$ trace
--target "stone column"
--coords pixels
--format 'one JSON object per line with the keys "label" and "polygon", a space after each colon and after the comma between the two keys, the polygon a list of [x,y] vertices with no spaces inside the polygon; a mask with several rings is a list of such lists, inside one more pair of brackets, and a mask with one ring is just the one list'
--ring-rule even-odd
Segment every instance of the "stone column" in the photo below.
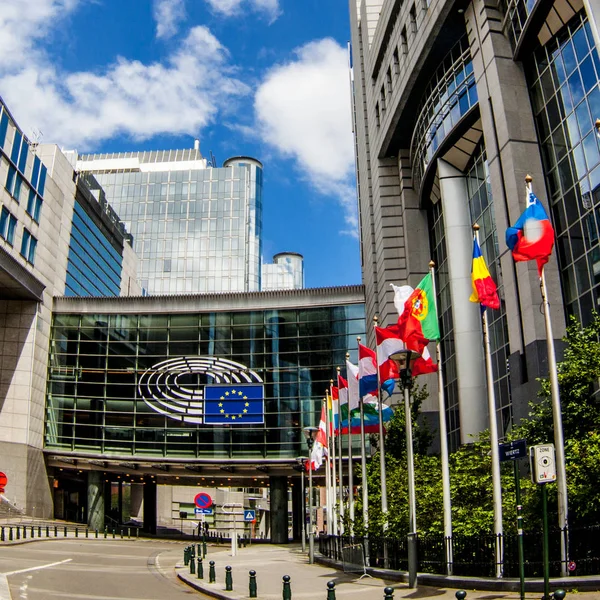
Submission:
{"label": "stone column", "polygon": [[143,531],[146,533],[156,534],[157,518],[157,484],[153,481],[146,481],[144,487],[143,518]]}
{"label": "stone column", "polygon": [[102,531],[104,527],[105,510],[104,493],[104,482],[102,473],[95,471],[89,471],[87,481],[87,502],[88,508],[87,523],[90,529]]}
{"label": "stone column", "polygon": [[302,532],[304,513],[302,493],[301,478],[299,477],[292,477],[292,504],[293,526],[293,541],[300,541],[302,536]]}
{"label": "stone column", "polygon": [[288,543],[288,518],[287,495],[287,477],[283,476],[272,476],[269,478],[270,490],[270,516],[271,542],[277,544],[283,544]]}
{"label": "stone column", "polygon": [[472,249],[472,226],[469,213],[467,184],[463,173],[442,159],[438,159],[439,182],[443,209],[446,244],[448,251],[448,264],[456,356],[458,387],[461,443],[468,443],[474,441],[472,437],[487,428],[486,384],[480,310],[479,305],[468,301],[472,290],[471,275]]}

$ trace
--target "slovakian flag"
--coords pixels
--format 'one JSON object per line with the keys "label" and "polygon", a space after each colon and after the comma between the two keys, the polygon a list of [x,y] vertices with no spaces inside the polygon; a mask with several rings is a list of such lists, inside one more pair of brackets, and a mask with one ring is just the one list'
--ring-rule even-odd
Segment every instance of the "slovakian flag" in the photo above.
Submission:
{"label": "slovakian flag", "polygon": [[554,245],[554,231],[552,225],[544,208],[533,192],[528,189],[527,207],[513,227],[508,227],[506,231],[506,244],[512,252],[515,262],[536,260],[540,277],[544,266],[548,261]]}
{"label": "slovakian flag", "polygon": [[378,392],[378,387],[377,364],[375,352],[369,348],[359,343],[358,346],[358,369],[359,391],[359,395],[362,399],[369,394],[377,396]]}
{"label": "slovakian flag", "polygon": [[[398,320],[399,335],[409,349],[421,354],[429,341],[436,341],[440,340],[440,335],[433,291],[433,283],[431,273],[428,273],[405,301],[404,308]],[[408,286],[394,287],[396,293],[400,290],[405,291]],[[399,303],[395,298],[397,308]]]}
{"label": "slovakian flag", "polygon": [[[385,377],[389,380],[395,380],[399,378],[399,375],[396,363],[389,358],[390,355],[397,351],[405,349],[405,345],[399,334],[399,326],[395,324],[385,328],[375,327],[377,350],[377,357],[381,378]],[[437,371],[437,365],[433,362],[427,346],[425,346],[420,357],[416,359],[413,366],[412,375],[415,376],[435,372]]]}
{"label": "slovakian flag", "polygon": [[471,274],[473,291],[469,299],[471,302],[480,303],[483,308],[500,309],[500,302],[497,291],[497,287],[490,274],[477,239],[475,234],[473,241],[473,258]]}

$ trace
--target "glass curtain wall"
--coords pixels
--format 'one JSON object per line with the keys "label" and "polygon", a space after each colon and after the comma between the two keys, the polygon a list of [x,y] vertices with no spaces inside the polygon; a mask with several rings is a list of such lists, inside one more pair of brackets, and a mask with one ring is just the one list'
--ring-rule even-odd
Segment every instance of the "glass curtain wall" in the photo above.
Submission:
{"label": "glass curtain wall", "polygon": [[[583,10],[577,15],[549,42],[536,50],[526,64],[526,71],[536,122],[556,238],[556,249],[567,315],[573,315],[584,325],[590,322],[593,310],[598,308],[600,292],[600,156],[597,133],[594,123],[600,116],[600,63],[586,16]],[[542,183],[533,181],[533,190]]]}
{"label": "glass curtain wall", "polygon": [[[296,457],[306,449],[301,428],[318,424],[322,400],[337,367],[343,365],[348,348],[356,349],[356,337],[365,335],[364,304],[335,307],[261,311],[160,315],[56,314],[52,328],[50,364],[48,378],[45,446],[90,453],[185,457],[261,458]],[[236,361],[255,371],[264,381],[264,424],[208,425],[187,422],[158,412],[142,396],[138,385],[142,376],[164,360],[197,356],[222,358]],[[188,390],[213,382],[203,373],[184,373],[177,376],[179,385]]]}

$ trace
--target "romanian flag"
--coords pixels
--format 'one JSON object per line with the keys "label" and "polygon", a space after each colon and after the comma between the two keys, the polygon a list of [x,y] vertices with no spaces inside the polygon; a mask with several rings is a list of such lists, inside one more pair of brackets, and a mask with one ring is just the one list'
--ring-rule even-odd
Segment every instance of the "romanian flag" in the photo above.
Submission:
{"label": "romanian flag", "polygon": [[404,310],[400,315],[398,322],[399,336],[405,343],[407,348],[422,354],[425,346],[431,341],[440,339],[440,335],[433,289],[432,273],[428,273],[413,292],[409,296],[404,305]]}
{"label": "romanian flag", "polygon": [[525,261],[536,260],[540,278],[542,274],[543,266],[547,263],[552,252],[554,241],[554,230],[544,208],[533,192],[528,191],[527,207],[516,223],[514,227],[508,227],[506,231],[506,244],[511,250],[515,261]]}
{"label": "romanian flag", "polygon": [[483,256],[476,236],[474,236],[473,245],[473,258],[471,274],[473,291],[469,299],[471,302],[480,303],[483,308],[500,309],[500,301],[497,292],[497,287],[490,274]]}

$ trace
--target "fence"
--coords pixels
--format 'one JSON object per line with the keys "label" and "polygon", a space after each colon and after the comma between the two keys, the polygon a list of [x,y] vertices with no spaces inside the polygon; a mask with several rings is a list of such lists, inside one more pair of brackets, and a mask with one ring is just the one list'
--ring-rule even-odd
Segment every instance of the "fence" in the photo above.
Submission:
{"label": "fence", "polygon": [[[452,539],[453,563],[453,574],[460,576],[494,577],[496,572],[495,557],[495,535],[483,535],[465,536],[455,535]],[[573,574],[580,576],[600,574],[600,525],[581,527],[572,527],[569,531],[569,560],[575,564]],[[408,551],[406,538],[379,538],[369,537],[368,541],[367,566],[408,571]],[[422,535],[417,540],[419,573],[446,574],[445,537],[441,535]],[[524,533],[525,577],[543,577],[542,531]],[[365,538],[330,536],[319,536],[319,551],[326,557],[343,562],[343,548],[357,544],[365,547]],[[504,535],[504,577],[519,578],[518,547],[518,535]],[[549,532],[550,564],[550,576],[560,577],[560,530],[554,529]]]}

